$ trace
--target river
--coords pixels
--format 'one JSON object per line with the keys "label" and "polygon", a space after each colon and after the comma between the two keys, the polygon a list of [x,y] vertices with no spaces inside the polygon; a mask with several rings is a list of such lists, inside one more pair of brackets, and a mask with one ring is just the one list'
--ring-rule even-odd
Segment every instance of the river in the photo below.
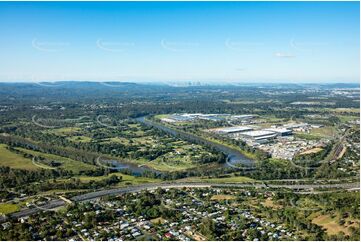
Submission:
{"label": "river", "polygon": [[[254,161],[250,159],[245,156],[239,151],[218,143],[213,142],[205,139],[196,135],[190,134],[183,131],[177,130],[146,119],[146,115],[135,119],[136,121],[149,126],[156,128],[174,136],[179,137],[190,142],[200,144],[204,144],[211,147],[220,152],[224,153],[227,157],[227,162],[221,165],[224,167],[231,167],[235,166],[240,165],[251,168],[254,164]],[[141,166],[129,162],[106,160],[103,162],[112,163],[112,167],[118,170],[129,169],[134,175],[138,175],[145,171],[149,171],[161,174],[162,172],[152,169],[146,166]]]}
{"label": "river", "polygon": [[191,142],[205,144],[212,147],[216,150],[221,152],[227,155],[227,162],[223,165],[226,167],[230,167],[233,165],[239,165],[239,164],[250,167],[254,164],[254,161],[250,159],[245,156],[239,151],[226,146],[221,144],[210,141],[198,136],[181,131],[177,130],[171,128],[151,121],[146,119],[146,115],[142,117],[136,118],[137,121],[146,125],[154,127],[174,136],[182,137],[181,138]]}

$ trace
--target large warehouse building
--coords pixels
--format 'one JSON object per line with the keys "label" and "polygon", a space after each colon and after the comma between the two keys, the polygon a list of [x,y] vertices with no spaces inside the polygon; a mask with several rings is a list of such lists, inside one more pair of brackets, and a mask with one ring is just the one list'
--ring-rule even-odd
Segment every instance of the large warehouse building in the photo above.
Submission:
{"label": "large warehouse building", "polygon": [[265,143],[270,141],[270,140],[275,138],[278,134],[274,132],[265,130],[257,130],[255,131],[251,131],[242,133],[242,136],[246,138],[247,139],[254,141],[258,143]]}
{"label": "large warehouse building", "polygon": [[257,130],[255,131],[251,131],[242,133],[243,136],[251,138],[256,140],[260,139],[269,138],[273,138],[277,136],[277,133],[273,132],[274,131],[261,130]]}
{"label": "large warehouse building", "polygon": [[292,135],[292,130],[287,129],[283,128],[271,128],[269,129],[264,129],[267,131],[273,132],[277,133],[278,136],[285,136]]}
{"label": "large warehouse building", "polygon": [[221,134],[227,135],[234,138],[238,137],[243,133],[248,131],[252,131],[253,129],[253,127],[245,126],[236,126],[232,127],[229,127],[216,129],[215,132]]}

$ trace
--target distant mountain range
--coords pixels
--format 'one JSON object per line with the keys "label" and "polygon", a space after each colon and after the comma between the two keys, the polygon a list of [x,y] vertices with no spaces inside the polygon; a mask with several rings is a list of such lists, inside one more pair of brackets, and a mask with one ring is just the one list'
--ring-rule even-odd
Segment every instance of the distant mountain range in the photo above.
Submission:
{"label": "distant mountain range", "polygon": [[20,87],[41,86],[45,87],[80,88],[91,88],[98,87],[96,88],[107,87],[129,87],[160,86],[181,87],[222,86],[241,86],[268,87],[288,88],[301,87],[305,87],[328,88],[334,89],[341,88],[359,88],[361,84],[357,83],[296,83],[292,82],[288,83],[258,83],[252,82],[248,83],[244,82],[227,82],[223,83],[213,82],[198,82],[200,81],[192,82],[123,82],[111,81],[107,82],[83,81],[58,81],[54,82],[0,82],[0,86],[13,86]]}

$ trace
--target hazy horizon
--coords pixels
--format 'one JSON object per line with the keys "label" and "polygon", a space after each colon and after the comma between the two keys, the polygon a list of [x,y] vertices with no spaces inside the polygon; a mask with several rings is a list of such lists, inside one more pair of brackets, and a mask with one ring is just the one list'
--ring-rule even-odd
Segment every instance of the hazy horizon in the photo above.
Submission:
{"label": "hazy horizon", "polygon": [[352,84],[356,84],[360,85],[359,81],[353,81],[343,82],[333,81],[315,82],[311,81],[307,82],[297,81],[298,82],[292,81],[233,81],[207,81],[199,80],[201,81],[193,80],[180,80],[174,81],[170,80],[166,81],[138,80],[124,80],[120,81],[114,80],[80,80],[52,80],[46,81],[48,80],[34,81],[24,81],[18,80],[20,81],[0,81],[0,83],[7,84],[26,84],[49,83],[64,83],[62,82],[70,83],[74,82],[81,83],[123,83],[146,84],[150,84],[148,85],[157,84],[182,85],[187,84],[191,84],[195,86],[198,85],[215,85],[219,86],[226,85],[254,85],[273,84],[277,84],[282,85],[280,84],[314,85],[324,85],[345,84],[345,85]]}

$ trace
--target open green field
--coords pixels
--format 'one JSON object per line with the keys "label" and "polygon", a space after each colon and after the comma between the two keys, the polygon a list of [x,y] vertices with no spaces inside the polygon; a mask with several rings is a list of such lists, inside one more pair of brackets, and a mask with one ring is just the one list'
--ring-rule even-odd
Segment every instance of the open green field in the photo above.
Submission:
{"label": "open green field", "polygon": [[141,158],[137,159],[133,159],[132,162],[141,165],[145,165],[151,168],[161,171],[179,171],[193,168],[201,166],[203,164],[201,161],[203,157],[213,157],[214,155],[206,150],[200,145],[190,144],[184,141],[175,141],[167,144],[168,148],[171,147],[171,151],[161,155],[155,159],[150,161],[146,159]]}
{"label": "open green field", "polygon": [[92,138],[85,136],[70,136],[72,137],[67,137],[68,140],[74,142],[86,142],[84,143],[88,142],[91,142],[92,140]]}
{"label": "open green field", "polygon": [[146,146],[150,147],[158,143],[157,139],[156,141],[152,136],[142,136],[138,137],[141,131],[136,131],[139,133],[135,136],[137,137],[128,138],[120,137],[114,137],[103,139],[101,141],[102,144],[106,144],[115,143],[121,144],[127,146],[135,146],[139,145],[142,146]]}
{"label": "open green field", "polygon": [[326,113],[331,113],[338,114],[345,113],[356,114],[360,112],[360,109],[356,108],[323,108],[309,107],[304,109],[311,111],[315,112],[314,111]]}
{"label": "open green field", "polygon": [[69,136],[75,134],[80,131],[81,131],[81,128],[77,127],[66,127],[62,128],[59,128],[53,129],[49,131],[47,131],[47,132],[55,134],[61,136]]}
{"label": "open green field", "polygon": [[79,127],[62,127],[64,128],[59,128],[51,129],[43,132],[53,134],[61,137],[65,137],[68,140],[74,142],[82,143],[91,142],[92,140],[92,138],[87,136],[83,134],[83,130]]}
{"label": "open green field", "polygon": [[336,131],[335,127],[331,126],[324,126],[326,127],[316,128],[311,129],[310,134],[314,136],[324,137],[327,138],[331,138],[335,136],[336,132]]}
{"label": "open green field", "polygon": [[282,118],[278,118],[273,115],[265,115],[267,116],[262,116],[256,119],[259,121],[264,122],[256,125],[258,126],[263,127],[269,127],[274,124],[280,124],[284,123],[286,119]]}
{"label": "open green field", "polygon": [[179,171],[194,168],[200,166],[187,161],[183,160],[188,158],[183,157],[182,160],[175,160],[177,159],[169,160],[165,160],[167,159],[162,160],[162,158],[158,158],[155,160],[150,161],[143,159],[132,160],[132,162],[133,162],[140,165],[146,165],[146,166],[159,171]]}
{"label": "open green field", "polygon": [[[84,175],[76,176],[73,177],[68,179],[64,178],[57,179],[56,182],[66,182],[71,180],[75,178],[80,180],[80,182],[84,183],[88,183],[92,181],[97,182],[97,181],[101,181],[114,175],[122,178],[120,182],[114,185],[111,186],[114,187],[124,187],[132,185],[136,185],[148,183],[157,183],[163,181],[160,179],[150,178],[144,177],[140,177],[124,174],[120,172],[114,172],[116,173],[111,173],[107,175],[97,176],[88,176]],[[39,193],[41,195],[55,195],[66,194],[70,193],[74,194],[74,192],[84,192],[91,191],[91,189],[73,189],[65,190],[53,189],[55,190],[50,190]],[[53,179],[50,179],[49,182],[53,182]]]}
{"label": "open green field", "polygon": [[332,126],[324,126],[326,127],[318,128],[312,128],[309,133],[303,132],[294,132],[295,136],[302,139],[311,140],[318,140],[324,138],[326,138],[331,139],[335,137],[337,133],[336,128]]}
{"label": "open green field", "polygon": [[359,116],[349,115],[337,115],[337,116],[341,121],[342,123],[346,123],[350,121],[353,121],[359,119]]}
{"label": "open green field", "polygon": [[344,112],[351,113],[360,113],[360,109],[356,108],[336,108],[332,110],[335,112],[342,113]]}
{"label": "open green field", "polygon": [[25,158],[20,154],[17,154],[6,149],[7,145],[3,144],[0,144],[0,164],[1,166],[5,166],[16,169],[35,170],[40,169],[40,167],[38,167],[33,164],[31,159]]}
{"label": "open green field", "polygon": [[202,138],[203,138],[209,141],[223,145],[228,147],[232,149],[238,150],[239,152],[245,156],[250,159],[256,160],[258,158],[253,154],[251,153],[241,149],[241,148],[235,145],[234,145],[227,143],[224,142],[218,139],[215,139],[208,136],[203,135]]}
{"label": "open green field", "polygon": [[109,141],[114,143],[118,143],[126,145],[129,145],[129,139],[124,138],[120,137],[112,137],[114,138],[110,138]]}
{"label": "open green field", "polygon": [[349,223],[342,224],[344,225],[339,224],[340,216],[331,216],[327,214],[321,214],[317,213],[313,215],[312,223],[316,224],[322,227],[326,230],[327,234],[332,235],[339,234],[337,233],[342,232],[346,234],[346,235],[350,235],[351,233],[352,232],[348,229],[351,227],[356,227],[356,228],[360,226],[359,221],[359,220],[349,220],[348,219]]}
{"label": "open green field", "polygon": [[4,203],[0,203],[0,215],[3,214],[8,214],[16,212],[20,210],[20,207],[16,204]]}
{"label": "open green field", "polygon": [[153,116],[157,119],[159,119],[166,118],[170,116],[169,114],[161,114]]}
{"label": "open green field", "polygon": [[215,178],[201,177],[191,177],[178,180],[180,182],[198,182],[217,183],[240,183],[255,182],[255,180],[251,178],[243,176],[237,176],[231,175],[228,177]]}
{"label": "open green field", "polygon": [[219,201],[226,200],[232,200],[236,199],[236,197],[232,195],[229,195],[219,194],[217,195],[213,195],[211,198],[211,200]]}
{"label": "open green field", "polygon": [[322,137],[315,135],[309,134],[301,132],[296,132],[294,133],[295,137],[297,137],[301,139],[310,140],[318,140]]}
{"label": "open green field", "polygon": [[160,181],[162,180],[158,179],[143,177],[138,177],[121,173],[122,172],[116,172],[108,175],[92,177],[93,176],[77,176],[74,178],[78,178],[82,182],[99,181],[109,177],[112,175],[120,176],[122,177],[122,181],[117,185],[121,186],[130,185],[144,184],[142,183],[162,182]]}
{"label": "open green field", "polygon": [[[34,156],[39,156],[49,160],[53,160],[61,162],[61,164],[60,168],[73,171],[75,173],[77,173],[83,170],[91,170],[96,169],[96,166],[79,161],[74,160],[64,157],[51,154],[48,154],[40,152],[30,150],[22,148],[15,148],[18,150],[25,153],[30,154]],[[46,165],[40,163],[38,168],[46,168]],[[31,164],[35,166],[33,163]]]}

